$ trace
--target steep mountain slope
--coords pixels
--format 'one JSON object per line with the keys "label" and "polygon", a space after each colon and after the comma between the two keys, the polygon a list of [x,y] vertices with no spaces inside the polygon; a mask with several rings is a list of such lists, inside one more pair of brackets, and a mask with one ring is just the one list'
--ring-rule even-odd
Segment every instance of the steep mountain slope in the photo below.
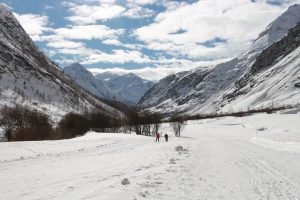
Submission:
{"label": "steep mountain slope", "polygon": [[251,67],[250,71],[243,77],[236,82],[234,90],[224,97],[229,103],[241,108],[246,106],[244,105],[255,105],[262,106],[275,104],[275,106],[284,104],[293,105],[300,102],[300,87],[299,89],[300,81],[300,21],[296,26],[289,31],[288,35],[281,40],[273,44],[263,51],[257,58],[255,62]]}
{"label": "steep mountain slope", "polygon": [[97,108],[108,114],[115,115],[120,115],[119,111],[105,104],[83,90],[73,81],[64,74],[61,69],[52,62],[38,49],[30,38],[26,33],[12,13],[6,9],[7,8],[0,4],[0,93],[0,106],[7,105],[23,105],[35,108],[47,113],[53,117],[64,114],[71,111],[80,112],[90,109]]}
{"label": "steep mountain slope", "polygon": [[[204,69],[200,68],[193,71],[181,74],[172,75],[162,80],[150,90],[145,95],[138,104],[149,110],[162,112],[166,113],[181,112],[189,114],[208,113],[218,111],[232,111],[245,110],[262,106],[266,106],[298,103],[300,96],[299,88],[295,87],[299,78],[299,54],[297,39],[300,33],[296,33],[286,36],[290,29],[296,26],[297,22],[300,21],[300,5],[294,5],[269,25],[265,31],[261,33],[251,46],[250,50],[244,53],[230,61],[216,66],[211,70]],[[279,41],[280,45],[271,45]],[[277,84],[282,80],[280,86]],[[163,89],[166,85],[168,89]],[[290,44],[294,44],[293,48]]]}
{"label": "steep mountain slope", "polygon": [[106,83],[108,87],[115,91],[122,97],[132,104],[137,104],[138,102],[145,93],[147,91],[155,84],[151,81],[143,79],[136,75],[132,73],[127,74],[123,75],[119,75],[108,73],[104,73],[96,75],[96,78],[100,79]]}
{"label": "steep mountain slope", "polygon": [[64,73],[66,74],[72,79],[80,86],[94,95],[101,98],[111,100],[118,101],[126,103],[128,103],[127,100],[120,96],[106,85],[103,81],[94,77],[91,72],[88,71],[88,70],[78,63],[75,63],[71,65],[64,68]]}

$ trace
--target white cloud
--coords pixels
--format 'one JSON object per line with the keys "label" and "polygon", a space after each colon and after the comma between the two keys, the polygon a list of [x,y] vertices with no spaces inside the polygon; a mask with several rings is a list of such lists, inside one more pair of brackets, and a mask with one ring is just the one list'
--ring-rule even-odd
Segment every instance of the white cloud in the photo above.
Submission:
{"label": "white cloud", "polygon": [[227,59],[225,60],[219,60],[207,62],[195,62],[175,60],[168,62],[166,59],[165,61],[161,60],[162,63],[165,62],[165,64],[160,64],[156,67],[147,67],[139,69],[135,69],[113,68],[102,69],[100,68],[92,68],[88,69],[89,71],[95,75],[106,72],[110,72],[110,73],[122,75],[130,73],[133,73],[140,77],[144,79],[155,81],[158,81],[163,78],[171,74],[174,74],[179,72],[191,70],[197,67],[202,66],[212,66],[214,65],[229,60]]}
{"label": "white cloud", "polygon": [[54,9],[54,7],[49,5],[45,5],[44,8],[44,9],[49,10]]}
{"label": "white cloud", "polygon": [[67,6],[72,15],[65,18],[77,25],[86,25],[95,24],[99,21],[104,21],[119,17],[138,18],[147,18],[151,17],[156,13],[151,9],[142,7],[147,4],[152,4],[156,2],[156,0],[129,0],[127,4],[123,5],[119,5],[119,4],[112,0],[97,0],[95,1],[93,0],[88,2],[84,1],[80,1],[76,3],[70,2],[64,2],[64,5]]}
{"label": "white cloud", "polygon": [[52,29],[48,27],[48,17],[46,16],[37,15],[33,14],[26,14],[20,15],[16,13],[14,13],[15,16],[18,20],[27,33],[28,34],[29,34],[31,38],[35,41],[40,41],[43,34],[48,31],[51,31]]}
{"label": "white cloud", "polygon": [[122,75],[131,73],[135,74],[140,77],[147,80],[157,81],[161,79],[170,74],[173,74],[183,70],[181,69],[183,68],[165,68],[161,67],[157,68],[145,67],[146,68],[139,69],[135,69],[129,70],[131,69],[115,68],[104,69],[96,68],[92,68],[88,69],[89,71],[95,75],[106,72],[109,72],[115,74]]}
{"label": "white cloud", "polygon": [[115,39],[107,39],[101,42],[108,45],[112,45],[119,46],[123,44],[119,41],[120,40]]}
{"label": "white cloud", "polygon": [[135,18],[139,19],[144,18],[149,18],[153,16],[154,16],[155,13],[154,10],[147,8],[145,8],[137,4],[127,4],[127,8],[126,12],[124,12],[123,16],[130,18]]}
{"label": "white cloud", "polygon": [[13,8],[6,3],[2,3],[1,1],[0,5],[1,7],[1,5],[5,7],[10,10],[13,10]]}
{"label": "white cloud", "polygon": [[132,3],[141,5],[152,4],[156,3],[158,1],[156,0],[127,0],[128,3]]}
{"label": "white cloud", "polygon": [[51,57],[57,54],[58,53],[54,50],[50,50],[46,48],[44,48],[43,51],[47,56]]}
{"label": "white cloud", "polygon": [[127,51],[129,50],[113,50],[113,52],[111,53],[106,53],[99,51],[92,51],[87,55],[86,56],[83,61],[80,62],[83,64],[93,64],[101,62],[115,63],[119,63],[122,64],[131,62],[138,63],[144,63],[151,62],[151,61],[148,56],[142,54],[141,52],[133,50]]}
{"label": "white cloud", "polygon": [[140,50],[145,47],[144,45],[135,43],[134,44],[132,43],[123,43],[121,42],[117,39],[106,39],[101,42],[104,44],[117,46],[119,47],[123,47],[129,49],[136,50]]}
{"label": "white cloud", "polygon": [[115,18],[121,16],[122,14],[125,10],[125,8],[121,6],[116,4],[115,5],[113,1],[99,1],[98,4],[94,5],[86,5],[88,4],[83,5],[79,4],[69,3],[65,4],[69,7],[69,11],[74,15],[67,17],[65,18],[71,21],[75,24],[80,25],[94,24],[98,21],[102,20],[103,21]]}
{"label": "white cloud", "polygon": [[104,25],[87,25],[83,26],[74,26],[70,28],[59,28],[54,30],[55,33],[60,36],[67,39],[87,40],[97,39],[114,38],[123,33],[125,31],[122,29],[112,29]]}
{"label": "white cloud", "polygon": [[[252,40],[256,38],[261,31],[287,8],[287,3],[280,6],[274,6],[269,4],[262,0],[254,2],[247,0],[213,0],[202,0],[192,4],[183,4],[171,10],[158,14],[155,19],[155,22],[147,26],[142,27],[136,30],[134,34],[138,39],[147,43],[149,49],[165,51],[174,56],[185,56],[189,58],[196,59],[210,58],[229,57],[236,55],[243,49],[248,46]],[[226,40],[226,42],[217,44],[209,47],[204,45],[205,42],[213,40],[219,38]]]}
{"label": "white cloud", "polygon": [[[56,54],[75,57],[77,58],[77,62],[81,62],[83,64],[93,64],[101,62],[110,63],[117,63],[122,64],[131,62],[136,63],[144,63],[151,62],[151,60],[148,56],[144,55],[139,51],[135,50],[136,46],[131,44],[123,44],[115,38],[122,31],[109,29],[105,28],[101,25],[86,25],[88,26],[77,26],[70,28],[63,28],[54,30],[52,35],[42,36],[41,39],[45,42],[48,47],[53,48],[52,51],[56,52]],[[125,47],[131,50],[116,49],[112,49],[109,53],[96,49],[89,48],[87,44],[81,40],[90,40],[92,39],[103,39],[102,43],[107,44]],[[62,60],[71,60],[69,59],[62,59],[57,61],[63,64],[67,62]],[[97,30],[101,26],[101,32],[95,31],[91,31],[96,27]],[[86,34],[83,32],[85,28]]]}
{"label": "white cloud", "polygon": [[56,40],[58,41],[48,42],[47,45],[48,47],[57,48],[57,49],[62,48],[71,49],[76,48],[80,48],[84,46],[84,44],[80,42],[76,42],[67,40]]}
{"label": "white cloud", "polygon": [[47,46],[52,47],[57,54],[72,56],[77,58],[77,62],[81,62],[83,64],[95,64],[100,62],[109,63],[117,63],[122,64],[131,62],[136,63],[144,63],[151,62],[151,60],[148,56],[144,55],[139,51],[134,50],[130,50],[116,49],[109,53],[104,52],[100,50],[88,48],[84,43],[76,42],[71,41],[62,39],[62,40],[57,39],[52,41],[50,41],[54,38],[48,39]]}
{"label": "white cloud", "polygon": [[74,58],[75,59],[71,58],[72,59],[68,58],[63,58],[65,57],[61,58],[57,61],[57,62],[63,65],[69,65],[75,63],[79,62],[78,61],[78,59]]}
{"label": "white cloud", "polygon": [[[203,60],[216,60],[233,57],[249,46],[251,42],[265,27],[285,10],[291,4],[300,0],[283,0],[282,6],[274,6],[269,4],[264,0],[251,1],[247,0],[203,0],[196,2],[189,1],[151,0],[128,0],[124,1],[106,0],[68,0],[63,3],[69,13],[67,19],[71,22],[63,27],[55,29],[48,28],[49,20],[47,16],[31,14],[16,15],[25,29],[35,41],[44,41],[49,49],[46,53],[50,55],[55,55],[59,57],[57,61],[63,64],[75,61],[88,65],[100,63],[111,63],[118,64],[131,63],[150,67],[134,71],[141,76],[157,80],[168,74],[191,69],[201,65],[212,63],[199,62]],[[127,18],[141,19],[141,23],[136,23],[137,27],[145,23],[153,22],[150,24],[134,30],[130,27],[122,29],[114,29],[109,27],[110,23],[108,20],[123,17],[121,21],[126,23]],[[96,47],[89,47],[88,40],[100,40],[96,42],[114,46],[108,48],[106,52]],[[166,10],[158,14],[159,10],[153,10],[148,7],[152,4],[165,7]],[[218,42],[204,46],[217,38],[224,39],[225,42]],[[142,54],[142,49],[156,50],[148,55]],[[156,15],[154,22],[147,19]],[[136,37],[139,41],[132,40],[132,36]]]}

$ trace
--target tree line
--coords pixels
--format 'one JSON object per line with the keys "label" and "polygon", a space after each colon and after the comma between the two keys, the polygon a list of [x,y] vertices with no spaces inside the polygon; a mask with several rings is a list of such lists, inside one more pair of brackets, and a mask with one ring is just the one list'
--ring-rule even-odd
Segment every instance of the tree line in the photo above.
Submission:
{"label": "tree line", "polygon": [[[156,133],[160,131],[162,120],[162,116],[157,113],[139,113],[137,109],[128,109],[125,113],[125,117],[113,117],[110,115],[106,115],[101,112],[94,111],[92,112],[87,112],[83,114],[71,113],[66,114],[58,123],[53,125],[49,116],[36,110],[32,110],[24,107],[17,106],[15,107],[3,107],[0,111],[0,124],[8,141],[26,141],[49,140],[67,139],[83,135],[90,130],[107,133],[125,133],[129,134],[134,133],[138,135],[152,136]],[[177,130],[180,126],[175,127],[176,124],[173,118],[171,125],[176,136],[180,136],[181,129]]]}

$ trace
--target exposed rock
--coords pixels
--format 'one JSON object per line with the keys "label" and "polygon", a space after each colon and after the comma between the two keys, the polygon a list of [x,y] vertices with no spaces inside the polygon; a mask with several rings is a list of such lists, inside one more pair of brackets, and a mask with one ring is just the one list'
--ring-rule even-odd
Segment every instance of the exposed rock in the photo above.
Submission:
{"label": "exposed rock", "polygon": [[129,179],[128,178],[124,178],[121,182],[122,185],[129,185],[130,183]]}
{"label": "exposed rock", "polygon": [[185,150],[184,149],[182,146],[176,146],[175,149],[177,152],[181,152]]}

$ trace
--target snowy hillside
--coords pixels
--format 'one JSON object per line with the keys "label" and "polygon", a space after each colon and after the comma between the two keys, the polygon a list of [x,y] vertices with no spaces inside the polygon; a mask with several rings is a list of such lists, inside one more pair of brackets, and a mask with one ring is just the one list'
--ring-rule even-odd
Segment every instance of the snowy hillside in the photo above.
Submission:
{"label": "snowy hillside", "polygon": [[[90,132],[85,136],[68,140],[32,142],[0,143],[0,199],[10,200],[53,199],[69,199],[76,200],[90,199],[121,200],[144,199],[182,200],[209,199],[252,200],[268,199],[273,200],[300,200],[300,126],[299,122],[300,118],[299,114],[267,114],[255,115],[243,118],[236,118],[230,117],[189,122],[182,134],[183,138],[175,138],[171,133],[167,124],[162,127],[162,132],[170,134],[169,142],[154,143],[155,138],[123,134],[100,134]],[[128,182],[122,181],[127,178]]]}
{"label": "snowy hillside", "polygon": [[[193,71],[169,76],[162,80],[150,90],[146,93],[139,103],[139,105],[149,110],[167,113],[177,112],[182,112],[190,114],[209,113],[217,111],[238,111],[273,105],[277,106],[300,103],[300,91],[298,85],[300,74],[299,46],[299,32],[296,30],[288,36],[287,35],[290,29],[296,26],[300,19],[300,5],[292,6],[272,23],[259,36],[254,42],[249,50],[230,61],[222,64],[216,65],[212,70],[200,68]],[[279,45],[272,45],[278,41]],[[267,64],[268,60],[274,61]]]}
{"label": "snowy hillside", "polygon": [[122,75],[118,75],[109,73],[100,73],[102,74],[97,74],[96,77],[97,78],[105,82],[109,88],[110,88],[114,91],[115,91],[122,97],[133,104],[137,104],[138,102],[145,93],[147,91],[155,84],[151,81],[143,79],[132,73]]}
{"label": "snowy hillside", "polygon": [[[262,52],[257,58],[254,64],[252,65],[250,70],[240,80],[235,83],[234,91],[225,96],[225,99],[229,101],[231,105],[235,105],[236,108],[242,108],[249,105],[261,106],[274,104],[277,105],[294,105],[300,102],[300,22],[298,25],[289,31],[288,35],[281,40],[273,44]],[[230,106],[226,105],[225,108]]]}
{"label": "snowy hillside", "polygon": [[72,79],[80,86],[94,95],[101,98],[111,100],[127,103],[125,99],[118,95],[118,93],[113,90],[106,85],[106,83],[101,80],[95,78],[92,73],[88,71],[88,70],[78,63],[75,63],[71,65],[64,68],[64,73],[66,74]]}
{"label": "snowy hillside", "polygon": [[63,73],[59,67],[52,62],[38,49],[30,38],[10,11],[0,4],[0,92],[0,106],[7,105],[22,105],[32,107],[47,113],[54,117],[60,116],[70,111],[79,112],[94,108],[97,108],[109,114],[115,115],[120,113],[116,110],[108,106],[81,89],[80,87]]}

